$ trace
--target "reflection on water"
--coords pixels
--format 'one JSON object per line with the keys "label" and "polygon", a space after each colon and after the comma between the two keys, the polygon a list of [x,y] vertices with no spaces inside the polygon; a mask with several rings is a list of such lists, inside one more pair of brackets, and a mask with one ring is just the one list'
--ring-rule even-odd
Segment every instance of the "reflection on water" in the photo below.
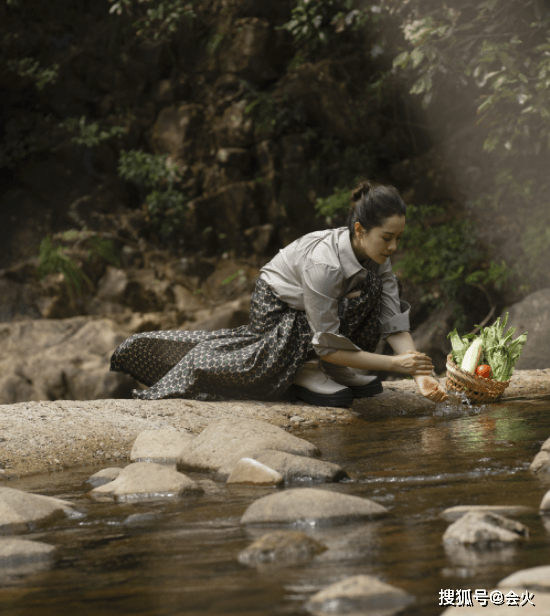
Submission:
{"label": "reflection on water", "polygon": [[[374,575],[415,595],[416,603],[402,613],[408,616],[439,616],[439,590],[443,588],[488,588],[517,569],[550,564],[550,520],[535,513],[550,484],[550,476],[536,477],[527,470],[530,462],[550,432],[549,404],[469,406],[455,400],[422,412],[363,415],[351,424],[297,433],[318,445],[326,458],[347,468],[350,480],[323,488],[373,499],[391,510],[387,519],[329,528],[309,528],[307,532],[329,548],[306,565],[252,569],[238,563],[236,555],[266,530],[242,527],[238,521],[250,502],[273,491],[269,488],[227,486],[213,482],[207,474],[191,474],[205,488],[205,494],[174,502],[110,504],[88,500],[81,482],[94,471],[82,469],[12,482],[10,486],[72,500],[84,517],[59,522],[54,526],[26,536],[57,546],[56,562],[50,570],[24,575],[5,575],[0,580],[0,613],[4,616],[56,616],[60,613],[109,616],[124,614],[144,616],[222,616],[229,613],[250,616],[305,616],[303,605],[313,592],[346,576],[360,573]],[[441,519],[440,513],[449,506],[464,505],[528,505],[535,512],[516,518],[530,528],[530,539],[522,546],[485,552],[462,548],[444,548],[441,539],[448,523]]]}

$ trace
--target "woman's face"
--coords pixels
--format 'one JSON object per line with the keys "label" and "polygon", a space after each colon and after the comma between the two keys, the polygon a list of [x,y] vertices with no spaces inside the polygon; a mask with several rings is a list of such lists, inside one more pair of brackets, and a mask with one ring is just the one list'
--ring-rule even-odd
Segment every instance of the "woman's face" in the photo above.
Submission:
{"label": "woman's face", "polygon": [[405,228],[405,216],[394,215],[386,219],[380,227],[374,227],[370,231],[366,232],[358,221],[355,224],[355,234],[352,242],[352,246],[357,257],[361,261],[369,258],[379,264],[383,264],[397,249]]}

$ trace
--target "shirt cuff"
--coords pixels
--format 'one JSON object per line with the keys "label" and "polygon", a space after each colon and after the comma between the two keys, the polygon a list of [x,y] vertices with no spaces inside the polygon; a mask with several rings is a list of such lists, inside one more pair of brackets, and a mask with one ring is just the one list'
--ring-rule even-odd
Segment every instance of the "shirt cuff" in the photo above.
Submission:
{"label": "shirt cuff", "polygon": [[380,323],[380,329],[381,337],[384,339],[393,334],[401,332],[410,332],[410,310],[411,306],[405,301],[401,300],[400,305],[401,312]]}
{"label": "shirt cuff", "polygon": [[316,352],[320,356],[322,356],[334,353],[339,350],[361,351],[361,349],[351,342],[347,337],[337,334],[324,332],[314,334],[312,341],[312,344]]}

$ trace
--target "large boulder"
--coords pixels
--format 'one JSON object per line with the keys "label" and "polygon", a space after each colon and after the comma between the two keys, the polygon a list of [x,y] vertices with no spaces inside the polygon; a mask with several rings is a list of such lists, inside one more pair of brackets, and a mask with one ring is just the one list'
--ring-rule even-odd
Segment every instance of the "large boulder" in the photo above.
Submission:
{"label": "large boulder", "polygon": [[227,479],[227,484],[248,485],[273,486],[282,484],[284,480],[282,475],[276,471],[252,458],[241,458],[234,467]]}
{"label": "large boulder", "polygon": [[[508,576],[499,582],[498,585],[501,588],[520,587],[526,589],[543,592],[550,593],[550,565],[545,565],[518,571]],[[550,603],[548,607],[550,608]]]}
{"label": "large boulder", "polygon": [[73,503],[55,498],[30,493],[10,488],[0,487],[0,531],[17,531],[28,530],[31,526],[41,523],[45,523],[64,515],[69,515],[73,513]]}
{"label": "large boulder", "polygon": [[224,419],[211,422],[203,432],[190,444],[189,448],[180,455],[177,464],[178,470],[218,471],[222,466],[232,470],[233,466],[241,459],[262,450],[269,449],[277,450],[305,456],[317,456],[321,453],[315,446],[307,441],[288,434],[285,430],[262,421],[247,419]]}
{"label": "large boulder", "polygon": [[130,460],[133,462],[175,463],[184,449],[189,446],[194,437],[189,433],[172,429],[160,429],[158,430],[146,430],[140,433],[134,443],[130,455]]}
{"label": "large boulder", "polygon": [[137,386],[136,382],[125,375],[109,371],[109,360],[113,351],[126,337],[110,319],[95,319],[80,316],[62,320],[46,319],[23,321],[0,325],[0,404],[8,404],[32,400],[55,400],[59,399],[90,400],[106,398],[131,398],[131,390]]}
{"label": "large boulder", "polygon": [[462,505],[445,509],[440,515],[443,519],[452,522],[456,521],[464,515],[471,512],[484,513],[495,513],[504,516],[516,516],[533,512],[533,508],[525,506],[513,505]]}
{"label": "large boulder", "polygon": [[516,369],[541,369],[550,367],[550,289],[543,289],[530,294],[522,301],[510,306],[508,324],[517,328],[516,336],[528,332],[527,341],[523,348],[521,356],[515,366]]}
{"label": "large boulder", "polygon": [[383,517],[389,511],[384,507],[371,500],[343,494],[331,491],[309,488],[297,488],[266,496],[256,501],[249,506],[241,518],[241,524],[286,524],[312,526],[319,525],[343,524],[353,521]]}

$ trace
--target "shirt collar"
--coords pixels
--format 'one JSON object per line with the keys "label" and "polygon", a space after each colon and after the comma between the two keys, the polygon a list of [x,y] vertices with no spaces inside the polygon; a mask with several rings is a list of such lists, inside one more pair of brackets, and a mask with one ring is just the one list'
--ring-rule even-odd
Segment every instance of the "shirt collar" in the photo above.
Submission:
{"label": "shirt collar", "polygon": [[338,228],[338,245],[339,259],[346,278],[350,278],[357,273],[365,269],[365,266],[370,259],[368,259],[361,264],[356,257],[351,244],[350,233],[347,227]]}

